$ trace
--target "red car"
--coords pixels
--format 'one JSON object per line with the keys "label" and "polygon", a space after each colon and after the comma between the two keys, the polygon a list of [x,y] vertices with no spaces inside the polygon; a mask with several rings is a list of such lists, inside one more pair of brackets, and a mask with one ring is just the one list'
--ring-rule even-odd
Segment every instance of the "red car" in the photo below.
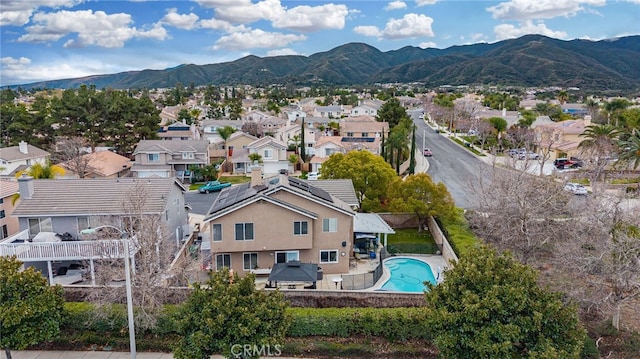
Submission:
{"label": "red car", "polygon": [[428,148],[424,148],[423,153],[423,155],[427,157],[431,157],[432,155],[432,151]]}

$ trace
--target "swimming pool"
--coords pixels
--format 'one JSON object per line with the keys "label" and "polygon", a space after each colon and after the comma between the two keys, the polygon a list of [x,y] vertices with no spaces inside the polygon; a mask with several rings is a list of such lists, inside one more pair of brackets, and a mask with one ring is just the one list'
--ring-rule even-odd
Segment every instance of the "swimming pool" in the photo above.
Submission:
{"label": "swimming pool", "polygon": [[420,293],[425,290],[424,282],[428,281],[436,285],[436,280],[430,266],[425,262],[417,259],[402,257],[404,258],[391,258],[384,261],[384,265],[390,271],[390,277],[382,286],[379,290],[388,291],[396,291]]}

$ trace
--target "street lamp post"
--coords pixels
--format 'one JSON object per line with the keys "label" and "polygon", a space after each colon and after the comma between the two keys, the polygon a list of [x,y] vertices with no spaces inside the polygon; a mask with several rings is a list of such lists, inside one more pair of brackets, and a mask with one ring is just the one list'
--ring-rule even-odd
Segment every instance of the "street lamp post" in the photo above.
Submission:
{"label": "street lamp post", "polygon": [[115,229],[120,232],[124,250],[125,272],[125,280],[127,303],[128,323],[130,342],[130,351],[132,359],[136,359],[136,353],[135,330],[133,310],[132,289],[130,263],[130,257],[129,242],[127,233],[114,226],[106,225],[87,229],[80,232],[83,234],[92,234],[101,228],[105,228],[106,227]]}

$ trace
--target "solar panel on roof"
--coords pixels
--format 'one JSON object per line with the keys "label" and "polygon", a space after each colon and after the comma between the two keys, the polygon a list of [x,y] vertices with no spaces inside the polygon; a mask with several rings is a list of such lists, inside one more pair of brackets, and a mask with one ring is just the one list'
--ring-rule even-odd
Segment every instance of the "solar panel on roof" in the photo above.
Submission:
{"label": "solar panel on roof", "polygon": [[341,141],[344,142],[366,142],[370,143],[375,141],[375,138],[371,137],[343,137]]}
{"label": "solar panel on roof", "polygon": [[333,201],[329,193],[321,189],[311,185],[308,183],[297,178],[289,177],[289,184],[290,186],[309,193],[317,197],[332,203]]}

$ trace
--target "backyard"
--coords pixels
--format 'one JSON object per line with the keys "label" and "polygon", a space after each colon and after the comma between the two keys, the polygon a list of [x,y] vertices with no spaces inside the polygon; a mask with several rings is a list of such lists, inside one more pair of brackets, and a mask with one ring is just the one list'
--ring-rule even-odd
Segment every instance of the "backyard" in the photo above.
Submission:
{"label": "backyard", "polygon": [[439,249],[436,244],[433,237],[429,231],[421,231],[419,232],[417,228],[412,228],[408,229],[395,229],[396,233],[388,235],[388,244],[387,249],[389,253],[394,254],[406,253],[407,254],[436,254]]}

